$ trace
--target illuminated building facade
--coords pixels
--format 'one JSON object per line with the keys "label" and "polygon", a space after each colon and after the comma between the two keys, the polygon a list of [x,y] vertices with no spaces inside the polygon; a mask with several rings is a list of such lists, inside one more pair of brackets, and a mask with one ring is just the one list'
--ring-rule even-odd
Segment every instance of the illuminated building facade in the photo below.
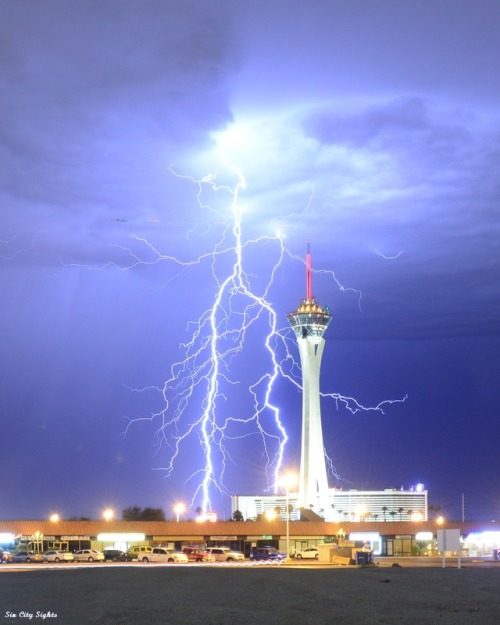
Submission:
{"label": "illuminated building facade", "polygon": [[[316,512],[327,521],[340,523],[353,522],[361,522],[365,523],[410,521],[417,522],[428,520],[428,491],[424,489],[422,485],[418,485],[413,488],[405,490],[389,489],[374,491],[329,489],[324,509],[317,509]],[[280,509],[280,516],[283,521],[286,517],[285,495],[243,496],[234,495],[231,499],[232,514],[238,509],[245,520],[256,520]],[[292,507],[290,514],[290,520],[300,520],[300,512],[297,507],[299,498],[297,493],[290,493],[289,502]]]}
{"label": "illuminated building facade", "polygon": [[328,500],[328,485],[322,429],[320,401],[320,370],[325,341],[323,336],[331,320],[331,315],[327,307],[324,308],[318,304],[312,294],[312,277],[310,248],[308,247],[306,258],[306,297],[295,312],[288,314],[289,322],[295,333],[299,350],[302,374],[302,415],[301,458],[298,491],[298,506],[307,508],[311,506],[316,510],[326,508]]}

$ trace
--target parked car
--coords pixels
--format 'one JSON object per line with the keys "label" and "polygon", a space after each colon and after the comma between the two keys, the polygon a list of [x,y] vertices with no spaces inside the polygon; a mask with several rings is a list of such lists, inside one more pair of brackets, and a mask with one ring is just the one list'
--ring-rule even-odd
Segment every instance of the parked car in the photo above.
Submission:
{"label": "parked car", "polygon": [[205,551],[208,555],[212,555],[216,561],[222,561],[226,562],[237,561],[244,561],[244,555],[240,552],[233,551],[227,547],[217,547],[215,548],[209,548]]}
{"label": "parked car", "polygon": [[19,551],[13,554],[13,562],[20,563],[18,562],[23,562],[27,563],[32,562],[43,562],[43,556],[41,553],[29,551]]}
{"label": "parked car", "polygon": [[152,551],[152,547],[148,546],[133,546],[128,549],[126,555],[126,559],[130,561],[131,560],[137,559],[138,554],[143,552],[147,552],[151,553]]}
{"label": "parked car", "polygon": [[313,559],[318,559],[319,557],[319,550],[315,547],[311,547],[300,551],[295,552],[295,558],[298,559],[306,558]]}
{"label": "parked car", "polygon": [[0,549],[0,563],[7,562],[12,562],[13,560],[13,556],[9,551],[5,551],[2,549]]}
{"label": "parked car", "polygon": [[74,552],[74,560],[80,562],[89,561],[87,562],[99,561],[103,562],[105,559],[103,553],[97,550],[93,549],[85,549]]}
{"label": "parked car", "polygon": [[75,558],[73,554],[69,552],[65,551],[55,550],[48,550],[43,556],[43,562],[73,562]]}
{"label": "parked car", "polygon": [[104,549],[103,553],[106,561],[127,561],[127,555],[124,551],[116,549]]}
{"label": "parked car", "polygon": [[138,552],[137,557],[138,561],[146,563],[151,562],[184,563],[188,563],[188,558],[186,554],[180,551],[174,549],[163,547],[156,547],[150,551]]}
{"label": "parked car", "polygon": [[263,547],[252,547],[250,554],[250,559],[255,561],[262,560],[269,560],[280,561],[286,559],[286,554],[279,551],[276,548],[268,546]]}
{"label": "parked car", "polygon": [[215,557],[198,547],[184,547],[182,551],[185,553],[189,561],[201,562],[206,561],[215,561]]}

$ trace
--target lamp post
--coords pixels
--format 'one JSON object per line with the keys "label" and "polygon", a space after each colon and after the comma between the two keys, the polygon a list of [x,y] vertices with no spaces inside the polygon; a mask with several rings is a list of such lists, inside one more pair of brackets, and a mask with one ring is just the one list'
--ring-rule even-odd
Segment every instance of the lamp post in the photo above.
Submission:
{"label": "lamp post", "polygon": [[186,508],[184,504],[182,503],[176,503],[174,507],[174,511],[176,514],[176,519],[178,523],[180,519],[180,515],[184,512]]}
{"label": "lamp post", "polygon": [[282,483],[285,488],[286,498],[286,561],[289,561],[290,557],[290,525],[289,527],[290,517],[289,500],[290,488],[296,484],[296,476],[292,473],[288,473],[282,478]]}
{"label": "lamp post", "polygon": [[37,553],[41,553],[43,550],[43,533],[39,531],[36,531],[34,535],[35,542],[36,548]]}
{"label": "lamp post", "polygon": [[104,519],[108,522],[113,518],[114,514],[113,510],[108,508],[109,509],[104,510],[103,515]]}

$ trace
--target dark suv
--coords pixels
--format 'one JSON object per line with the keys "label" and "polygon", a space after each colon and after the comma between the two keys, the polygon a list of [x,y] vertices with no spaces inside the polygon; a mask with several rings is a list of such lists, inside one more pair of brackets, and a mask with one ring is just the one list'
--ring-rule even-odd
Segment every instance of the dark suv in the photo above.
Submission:
{"label": "dark suv", "polygon": [[105,549],[103,552],[106,561],[110,560],[111,561],[126,561],[127,559],[127,555],[125,551],[114,549]]}
{"label": "dark suv", "polygon": [[271,560],[280,561],[286,559],[286,554],[278,551],[275,547],[266,546],[264,547],[252,547],[250,554],[250,560]]}

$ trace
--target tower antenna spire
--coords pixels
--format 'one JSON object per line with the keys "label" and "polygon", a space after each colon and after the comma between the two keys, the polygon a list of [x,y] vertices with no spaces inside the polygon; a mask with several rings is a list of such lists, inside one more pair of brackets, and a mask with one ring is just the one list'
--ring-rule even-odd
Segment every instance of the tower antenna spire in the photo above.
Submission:
{"label": "tower antenna spire", "polygon": [[312,298],[312,276],[311,259],[310,244],[309,240],[307,244],[306,263],[306,300],[311,302]]}

